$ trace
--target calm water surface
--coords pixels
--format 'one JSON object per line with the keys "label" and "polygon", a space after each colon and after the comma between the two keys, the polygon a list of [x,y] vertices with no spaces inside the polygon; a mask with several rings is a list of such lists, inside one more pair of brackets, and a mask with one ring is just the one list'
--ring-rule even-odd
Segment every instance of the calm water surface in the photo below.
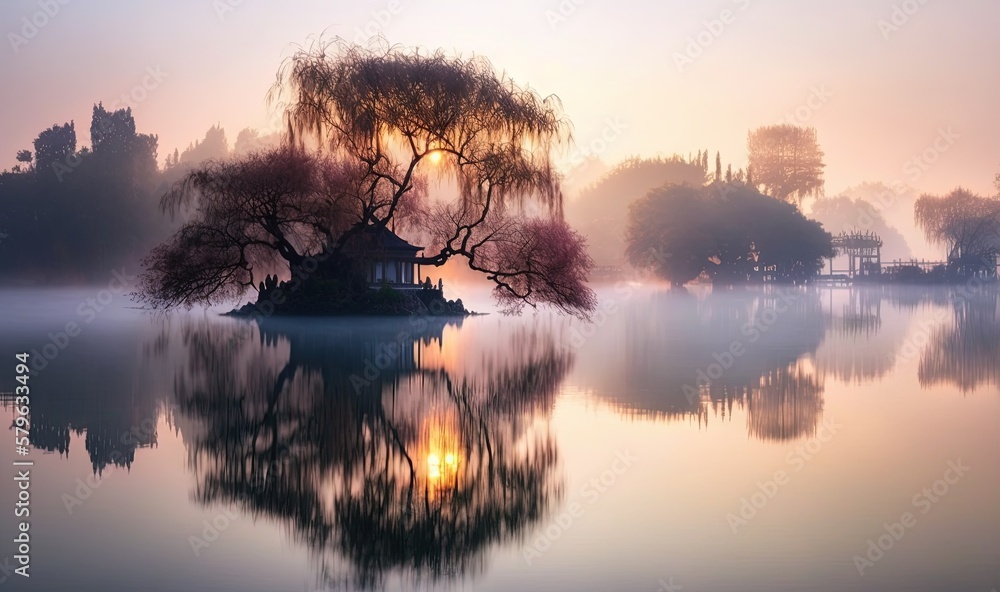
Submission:
{"label": "calm water surface", "polygon": [[[964,590],[988,592],[1000,587],[1000,310],[996,291],[887,289],[671,291],[622,286],[601,291],[602,311],[592,324],[545,314],[512,319],[494,315],[449,322],[431,319],[269,321],[261,326],[198,312],[151,317],[116,301],[94,315],[86,302],[97,290],[0,291],[1,391],[12,391],[16,351],[35,350],[31,390],[31,579],[8,575],[0,590],[295,591],[374,589],[569,590]],[[2,533],[14,532],[15,490],[6,476],[0,511]],[[0,446],[1,470],[13,476],[12,428]],[[80,333],[67,339],[58,333],[72,320]],[[16,552],[5,533],[0,559]]]}

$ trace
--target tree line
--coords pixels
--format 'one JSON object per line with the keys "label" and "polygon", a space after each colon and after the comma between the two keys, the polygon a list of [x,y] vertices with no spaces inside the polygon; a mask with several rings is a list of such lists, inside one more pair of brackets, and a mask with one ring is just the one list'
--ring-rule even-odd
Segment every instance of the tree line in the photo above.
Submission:
{"label": "tree line", "polygon": [[178,225],[162,215],[158,206],[160,199],[183,175],[206,160],[220,159],[277,144],[278,134],[262,134],[250,128],[242,130],[231,150],[222,127],[214,126],[207,131],[204,139],[192,143],[183,151],[176,150],[166,158],[163,168],[158,165],[158,135],[139,133],[130,107],[109,111],[101,103],[93,106],[90,127],[91,146],[78,146],[76,121],[56,124],[40,132],[30,147],[17,151],[15,167],[0,173],[0,283],[54,283],[106,281],[111,270],[126,265],[138,270],[139,259],[171,233]]}
{"label": "tree line", "polygon": [[[716,152],[714,176],[709,173],[709,151],[700,151],[691,161],[704,171],[706,183],[691,183],[665,179],[666,185],[657,186],[630,204],[624,254],[633,266],[655,270],[662,278],[679,285],[703,275],[722,284],[752,281],[804,281],[822,270],[825,259],[835,255],[830,234],[819,221],[827,223],[836,231],[859,229],[874,230],[884,239],[888,257],[903,259],[910,255],[906,241],[875,206],[847,195],[827,199],[824,194],[824,161],[815,129],[783,124],[759,128],[748,135],[749,165],[734,175],[731,166],[723,173],[721,155]],[[980,196],[960,187],[943,196],[924,194],[912,203],[913,219],[931,243],[945,246],[945,277],[953,279],[977,275],[995,278],[1000,247],[1000,175],[996,175],[998,196]],[[803,203],[806,197],[818,198],[812,203],[812,221],[803,214]],[[890,203],[900,198],[892,191]]]}

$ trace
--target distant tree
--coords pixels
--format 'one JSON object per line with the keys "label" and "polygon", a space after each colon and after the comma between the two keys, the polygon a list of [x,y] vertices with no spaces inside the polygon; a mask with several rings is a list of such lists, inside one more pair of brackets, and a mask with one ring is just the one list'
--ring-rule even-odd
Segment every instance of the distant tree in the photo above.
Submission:
{"label": "distant tree", "polygon": [[748,135],[749,166],[753,169],[755,183],[763,188],[765,193],[783,201],[795,201],[800,207],[805,197],[822,195],[824,185],[823,170],[825,166],[823,159],[824,155],[818,143],[816,130],[787,124],[760,127]]}
{"label": "distant tree", "polygon": [[280,134],[274,133],[262,136],[258,130],[251,128],[244,128],[237,136],[233,151],[236,154],[246,154],[251,152],[278,146],[282,143],[282,138]]}
{"label": "distant tree", "polygon": [[110,112],[105,109],[101,102],[93,107],[93,113],[90,132],[93,153],[103,155],[124,154],[134,147],[133,144],[136,133],[135,123],[131,113],[131,108],[125,108]]}
{"label": "distant tree", "polygon": [[18,151],[16,155],[16,159],[19,163],[23,163],[25,169],[29,168],[33,160],[33,156],[31,151],[26,149]]}
{"label": "distant tree", "polygon": [[52,173],[51,169],[54,164],[59,163],[65,164],[76,153],[76,138],[74,121],[69,123],[55,126],[41,132],[34,141],[35,163],[36,172],[47,176]]}
{"label": "distant tree", "polygon": [[1000,253],[1000,197],[981,197],[961,187],[944,196],[922,195],[915,203],[914,214],[916,222],[925,232],[929,241],[947,245],[949,260],[973,263],[978,260],[994,260]]}
{"label": "distant tree", "polygon": [[715,162],[715,182],[721,182],[722,178],[722,172],[721,153],[717,151]]}
{"label": "distant tree", "polygon": [[108,112],[100,103],[93,107],[91,127],[92,153],[101,163],[100,168],[109,183],[123,183],[134,190],[137,183],[149,183],[157,171],[158,136],[137,133],[135,121],[130,108],[123,108]]}
{"label": "distant tree", "polygon": [[165,160],[164,167],[165,169],[169,169],[178,165],[178,161],[177,157],[178,153],[176,147],[174,153],[168,154]]}
{"label": "distant tree", "polygon": [[725,177],[725,182],[730,185],[733,181],[733,177],[732,166],[730,163],[727,168],[726,174]]}
{"label": "distant tree", "polygon": [[644,197],[632,203],[629,209],[629,224],[625,239],[626,247],[625,252],[629,262],[636,268],[649,269],[676,285],[681,285],[696,278],[705,268],[707,259],[714,250],[715,243],[711,231],[705,227],[712,214],[701,187],[684,184],[678,184],[651,191]]}
{"label": "distant tree", "polygon": [[795,206],[772,199],[743,184],[714,184],[707,187],[694,187],[687,185],[668,185],[651,192],[631,206],[627,239],[627,252],[630,263],[637,267],[651,269],[675,285],[683,284],[705,273],[718,283],[741,283],[762,275],[763,268],[774,268],[768,274],[787,280],[804,280],[813,276],[822,268],[824,259],[833,255],[832,238],[819,224],[804,217]]}
{"label": "distant tree", "polygon": [[[167,226],[158,214],[152,191],[159,179],[155,159],[156,137],[137,134],[130,113],[125,109],[110,113],[97,105],[91,125],[91,134],[98,152],[85,147],[76,150],[75,123],[53,127],[40,133],[35,142],[35,166],[33,175],[0,175],[0,219],[9,238],[3,241],[0,263],[0,278],[55,282],[105,280],[109,270],[135,260],[166,234]],[[27,151],[21,151],[20,162],[32,155]]]}
{"label": "distant tree", "polygon": [[679,155],[668,158],[643,159],[634,158],[621,163],[605,175],[596,183],[582,191],[577,199],[568,202],[566,206],[566,218],[587,237],[589,253],[601,265],[625,264],[625,244],[624,237],[628,222],[628,208],[631,203],[649,191],[666,183],[685,183],[695,186],[703,185],[706,181],[706,171],[701,167]]}
{"label": "distant tree", "polygon": [[185,164],[196,165],[209,160],[226,158],[229,154],[229,148],[224,129],[217,125],[208,129],[204,138],[191,144],[187,149],[180,154],[180,162]]}

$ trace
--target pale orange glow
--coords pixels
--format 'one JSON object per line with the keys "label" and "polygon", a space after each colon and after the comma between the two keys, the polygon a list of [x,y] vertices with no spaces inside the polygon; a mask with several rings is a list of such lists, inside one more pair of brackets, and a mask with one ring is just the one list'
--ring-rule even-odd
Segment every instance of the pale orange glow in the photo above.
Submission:
{"label": "pale orange glow", "polygon": [[430,485],[428,492],[431,499],[435,499],[457,485],[458,471],[461,461],[459,450],[459,439],[458,428],[450,413],[442,415],[435,413],[426,420],[422,442],[426,464],[426,477]]}

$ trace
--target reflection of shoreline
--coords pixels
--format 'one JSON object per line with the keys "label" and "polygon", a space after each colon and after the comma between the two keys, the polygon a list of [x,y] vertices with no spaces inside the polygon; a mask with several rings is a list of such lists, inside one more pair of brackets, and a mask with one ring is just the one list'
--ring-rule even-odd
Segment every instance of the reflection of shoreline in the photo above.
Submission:
{"label": "reflection of shoreline", "polygon": [[[618,412],[633,417],[666,420],[694,418],[707,423],[710,413],[724,417],[736,406],[749,410],[748,430],[755,438],[788,439],[812,433],[822,413],[822,378],[803,360],[817,349],[824,331],[817,292],[806,289],[783,288],[774,290],[724,290],[699,294],[674,290],[651,294],[645,301],[633,301],[618,314],[624,321],[607,327],[606,333],[582,345],[574,383],[611,401]],[[604,343],[617,343],[614,359],[608,359]]]}
{"label": "reflection of shoreline", "polygon": [[[177,376],[176,396],[181,414],[200,425],[188,447],[197,485],[194,497],[201,503],[237,505],[251,516],[266,516],[287,526],[293,539],[309,547],[324,580],[347,574],[355,585],[378,587],[388,573],[397,572],[417,580],[448,578],[481,573],[489,547],[516,539],[528,526],[543,519],[562,492],[556,444],[546,424],[557,391],[573,360],[569,353],[556,350],[551,333],[522,329],[509,329],[473,364],[458,364],[437,352],[462,352],[443,325],[428,326],[401,339],[399,322],[310,324],[266,323],[261,334],[234,344],[229,333],[241,329],[225,322],[191,324],[182,330],[189,357]],[[374,364],[378,373],[366,377],[364,370]],[[386,351],[387,344],[398,344],[390,356]]]}
{"label": "reflection of shoreline", "polygon": [[[42,373],[31,373],[29,444],[32,448],[68,457],[71,452],[82,445],[95,475],[101,475],[109,468],[131,468],[138,449],[155,447],[157,443],[157,423],[163,416],[170,420],[170,411],[154,393],[152,374],[142,364],[143,357],[132,325],[121,333],[93,332],[81,336],[77,347],[67,349]],[[14,403],[12,399],[3,401],[3,409]]]}
{"label": "reflection of shoreline", "polygon": [[[631,302],[617,313],[624,322],[608,325],[603,333],[581,343],[573,384],[607,401],[618,413],[633,418],[674,421],[690,418],[706,426],[711,416],[731,419],[734,408],[746,410],[750,436],[767,440],[793,439],[809,434],[822,414],[825,377],[829,375],[845,383],[864,384],[878,381],[899,366],[899,357],[914,345],[927,345],[918,369],[921,385],[953,384],[966,393],[983,385],[1000,385],[1000,312],[994,285],[974,292],[946,287],[919,289],[883,286],[799,290],[799,303],[786,313],[777,312],[775,293],[757,290],[732,290],[696,293],[685,290],[652,293],[644,302]],[[955,322],[914,337],[912,319],[926,307],[951,307]],[[769,309],[774,321],[755,343],[747,343],[747,332],[739,330],[759,321]],[[616,344],[610,360],[605,343]]]}
{"label": "reflection of shoreline", "polygon": [[953,322],[949,325],[935,328],[930,333],[929,342],[920,359],[918,374],[921,386],[927,388],[941,384],[956,386],[963,394],[977,391],[981,387],[1000,387],[1000,301],[997,291],[992,290],[967,298],[954,299],[952,303]]}

